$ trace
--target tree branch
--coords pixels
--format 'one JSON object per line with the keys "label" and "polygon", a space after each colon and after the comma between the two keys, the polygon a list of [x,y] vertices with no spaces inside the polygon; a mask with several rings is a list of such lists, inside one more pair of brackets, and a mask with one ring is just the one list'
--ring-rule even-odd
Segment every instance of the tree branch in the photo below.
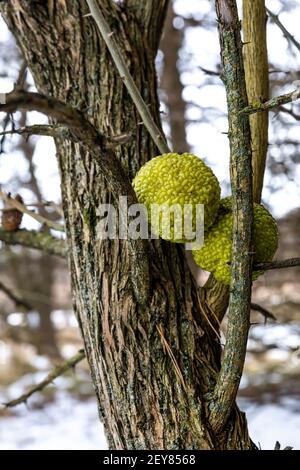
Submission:
{"label": "tree branch", "polygon": [[0,132],[0,135],[11,135],[15,134],[20,135],[25,135],[28,137],[32,135],[37,135],[55,137],[66,137],[65,134],[69,132],[67,128],[59,126],[47,125],[34,125],[22,127],[18,129],[11,129],[7,131]]}
{"label": "tree branch", "polygon": [[276,317],[269,311],[260,305],[255,303],[252,303],[251,301],[251,309],[260,313],[264,316],[266,320],[269,319],[276,320]]}
{"label": "tree branch", "polygon": [[288,114],[294,118],[295,120],[300,121],[300,115],[295,113],[293,110],[294,109],[288,109],[283,106],[282,106],[278,109],[282,112]]}
{"label": "tree branch", "polygon": [[10,245],[19,245],[30,248],[39,250],[49,254],[58,256],[63,258],[66,257],[67,247],[65,241],[54,237],[48,233],[44,232],[31,231],[25,230],[18,230],[14,232],[6,231],[0,228],[0,241],[1,241]]}
{"label": "tree branch", "polygon": [[144,123],[154,142],[161,153],[169,153],[170,151],[166,142],[163,134],[156,124],[131,75],[124,59],[113,36],[114,33],[111,30],[96,0],[86,0],[89,6],[92,15],[105,42],[109,50],[122,79]]}
{"label": "tree branch", "polygon": [[[0,104],[0,112],[3,111],[12,113],[18,110],[31,111],[38,111],[56,120],[59,124],[68,128],[76,138],[91,154],[96,159],[101,170],[113,194],[117,197],[121,195],[127,195],[128,206],[137,203],[136,196],[128,177],[124,172],[121,164],[112,151],[109,151],[109,139],[99,133],[96,129],[85,117],[81,112],[52,97],[47,97],[37,93],[33,93],[22,91],[16,91],[6,95],[6,104]],[[150,290],[150,277],[148,253],[146,240],[136,240],[128,239],[128,246],[131,259],[131,279],[135,295],[138,301],[142,304],[147,302]],[[120,213],[120,224],[127,230],[127,219],[126,214]]]}
{"label": "tree branch", "polygon": [[281,30],[286,39],[290,42],[300,51],[300,45],[296,40],[292,34],[287,30],[279,19],[278,15],[276,15],[271,11],[267,8],[266,9],[266,10],[269,16],[272,20]]}
{"label": "tree branch", "polygon": [[26,206],[14,198],[12,198],[8,195],[1,191],[0,192],[0,199],[1,199],[5,202],[7,207],[11,207],[16,209],[21,212],[28,215],[34,219],[38,222],[51,228],[58,231],[64,231],[64,227],[62,225],[55,222],[42,216],[39,214],[29,210]]}
{"label": "tree branch", "polygon": [[213,429],[217,434],[225,427],[233,407],[242,374],[245,358],[249,327],[252,275],[252,238],[253,216],[252,189],[251,142],[249,120],[247,114],[241,114],[241,110],[247,106],[247,97],[242,52],[242,44],[240,34],[240,24],[235,0],[216,0],[216,7],[218,22],[223,70],[222,75],[226,90],[227,97],[229,124],[229,135],[231,155],[230,169],[233,200],[233,228],[231,288],[229,303],[228,326],[226,342],[223,359],[210,406],[210,422]]}
{"label": "tree branch", "polygon": [[15,304],[16,306],[20,306],[25,308],[27,312],[33,309],[32,307],[26,300],[22,299],[16,295],[13,291],[0,281],[0,290],[4,292]]}
{"label": "tree branch", "polygon": [[[54,138],[59,138],[68,139],[73,141],[78,142],[74,135],[71,133],[67,127],[56,125],[33,125],[21,127],[17,129],[11,129],[7,131],[0,132],[0,136],[3,135],[11,135],[15,134],[20,135],[24,135],[28,138],[32,135],[48,136]],[[131,141],[132,135],[128,133],[123,134],[107,137],[107,144],[106,144],[108,148],[113,148]]]}
{"label": "tree branch", "polygon": [[297,258],[292,258],[284,260],[275,261],[264,263],[258,263],[253,266],[253,270],[261,271],[261,270],[265,271],[267,270],[280,269],[293,267],[300,266],[300,258],[295,257]]}
{"label": "tree branch", "polygon": [[81,349],[77,354],[72,357],[53,369],[47,376],[44,380],[39,383],[31,388],[25,393],[18,398],[3,404],[7,408],[14,407],[20,404],[25,403],[31,396],[37,392],[41,391],[50,384],[58,377],[65,373],[68,370],[75,367],[76,363],[77,364],[85,358],[85,352]]}
{"label": "tree branch", "polygon": [[257,103],[247,106],[239,112],[242,114],[252,114],[266,111],[270,111],[283,105],[291,102],[295,101],[300,98],[300,88],[298,88],[292,92],[272,98],[265,102],[261,103]]}

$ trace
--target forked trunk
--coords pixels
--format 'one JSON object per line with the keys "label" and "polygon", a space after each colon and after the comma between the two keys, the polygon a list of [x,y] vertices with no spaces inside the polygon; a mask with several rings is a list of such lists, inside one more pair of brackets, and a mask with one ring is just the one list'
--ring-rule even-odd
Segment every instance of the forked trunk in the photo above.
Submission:
{"label": "forked trunk", "polygon": [[[205,317],[211,314],[205,299],[213,300],[210,304],[224,312],[226,304],[227,291],[218,287],[214,298],[213,292],[198,292],[183,255],[182,247],[158,240],[148,243],[149,257],[151,264],[151,294],[146,306],[140,305],[135,298],[130,279],[131,269],[127,240],[103,240],[97,238],[98,207],[100,203],[119,202],[114,200],[95,160],[77,144],[66,140],[56,142],[61,179],[62,195],[68,244],[74,306],[84,342],[93,382],[110,447],[118,449],[246,449],[253,448],[243,413],[235,408],[222,434],[215,436],[208,423],[208,403],[220,365],[220,346],[218,338]],[[85,1],[34,1],[12,0],[0,8],[22,50],[35,80],[39,92],[53,96],[84,111],[89,120],[103,133],[110,136],[128,133],[132,135],[130,142],[115,149],[127,176],[131,179],[140,166],[158,153],[141,121],[91,17],[84,17],[88,12]],[[106,0],[99,2],[108,19],[136,82],[158,123],[159,108],[154,60],[157,50],[166,5],[165,1],[128,2],[128,10]]]}

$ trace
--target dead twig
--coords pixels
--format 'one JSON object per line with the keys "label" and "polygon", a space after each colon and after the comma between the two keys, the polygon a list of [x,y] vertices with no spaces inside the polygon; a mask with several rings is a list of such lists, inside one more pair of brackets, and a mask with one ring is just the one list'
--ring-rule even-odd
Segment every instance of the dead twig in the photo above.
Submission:
{"label": "dead twig", "polygon": [[52,370],[47,376],[44,380],[39,383],[31,388],[25,393],[16,399],[15,399],[3,404],[6,408],[10,408],[26,402],[31,396],[37,392],[41,391],[54,381],[58,377],[65,373],[68,370],[75,367],[76,363],[77,364],[85,358],[85,353],[83,350],[79,350],[78,353],[58,366],[52,369]]}

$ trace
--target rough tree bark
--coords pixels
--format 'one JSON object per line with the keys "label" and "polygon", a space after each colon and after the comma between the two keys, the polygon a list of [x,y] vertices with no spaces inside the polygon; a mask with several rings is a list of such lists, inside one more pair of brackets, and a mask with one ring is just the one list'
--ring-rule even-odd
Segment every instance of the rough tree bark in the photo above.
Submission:
{"label": "rough tree bark", "polygon": [[[235,406],[220,433],[213,431],[208,421],[210,401],[220,367],[221,348],[217,337],[206,318],[213,308],[215,316],[223,317],[227,300],[226,296],[212,281],[211,290],[198,292],[185,260],[182,247],[159,240],[147,243],[150,265],[150,290],[148,302],[143,306],[137,301],[131,281],[131,266],[127,240],[102,241],[97,238],[98,207],[100,203],[115,202],[118,195],[110,193],[109,185],[101,173],[99,163],[77,143],[56,139],[61,178],[62,194],[67,237],[74,306],[82,335],[103,422],[110,447],[118,449],[250,449],[254,446],[249,438],[245,416]],[[57,98],[83,111],[87,117],[102,134],[109,136],[131,131],[132,137],[130,143],[116,149],[115,153],[129,179],[136,173],[137,169],[157,152],[128,95],[92,19],[84,16],[88,11],[84,0],[36,1],[13,0],[1,6],[1,10],[23,53],[40,92]],[[107,17],[136,82],[158,123],[159,111],[154,60],[157,50],[167,5],[167,0],[140,1],[128,0],[123,4],[116,4],[109,0],[100,0],[101,8]]]}

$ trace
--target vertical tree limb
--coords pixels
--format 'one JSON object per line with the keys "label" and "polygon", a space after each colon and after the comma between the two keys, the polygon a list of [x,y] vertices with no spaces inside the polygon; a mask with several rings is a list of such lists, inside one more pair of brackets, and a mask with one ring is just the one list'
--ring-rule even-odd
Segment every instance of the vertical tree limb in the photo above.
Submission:
{"label": "vertical tree limb", "polygon": [[216,0],[216,9],[218,20],[222,63],[223,67],[222,78],[226,87],[229,124],[229,135],[231,156],[230,163],[231,182],[233,201],[233,232],[232,255],[232,273],[227,335],[223,361],[216,384],[210,409],[210,421],[213,428],[216,433],[220,432],[225,426],[232,410],[238,389],[244,365],[249,326],[252,274],[252,230],[253,220],[252,187],[251,146],[249,118],[239,112],[247,105],[247,97],[242,52],[242,45],[240,33],[240,24],[235,0]]}
{"label": "vertical tree limb", "polygon": [[[243,24],[244,46],[243,51],[244,55],[245,73],[248,98],[250,103],[254,103],[258,101],[263,102],[267,101],[269,97],[269,85],[268,62],[266,31],[266,18],[265,0],[243,0]],[[269,116],[267,112],[250,116],[251,135],[253,156],[252,160],[253,170],[253,198],[255,202],[260,202],[263,184],[267,151],[268,147],[268,122]]]}

